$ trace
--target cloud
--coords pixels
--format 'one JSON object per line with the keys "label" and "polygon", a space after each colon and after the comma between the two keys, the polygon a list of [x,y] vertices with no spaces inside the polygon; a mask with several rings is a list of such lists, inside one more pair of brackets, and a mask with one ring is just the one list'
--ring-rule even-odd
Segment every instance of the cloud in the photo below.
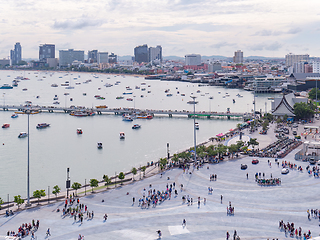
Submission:
{"label": "cloud", "polygon": [[254,45],[250,45],[249,48],[250,50],[257,51],[262,51],[263,50],[265,45],[263,44],[252,44]]}
{"label": "cloud", "polygon": [[263,43],[255,44],[248,46],[248,50],[249,49],[253,51],[264,51],[262,50],[274,51],[279,50],[282,46],[282,44],[276,41],[277,42],[274,42],[270,44]]}
{"label": "cloud", "polygon": [[237,45],[234,43],[229,43],[225,41],[224,42],[220,42],[215,44],[210,45],[211,48],[214,48],[219,49],[223,47],[228,47]]}
{"label": "cloud", "polygon": [[278,36],[286,34],[296,34],[302,31],[299,27],[295,27],[297,28],[292,28],[287,31],[273,31],[265,29],[262,30],[257,32],[251,36]]}
{"label": "cloud", "polygon": [[2,19],[1,18],[0,23],[7,23],[8,22],[7,19]]}
{"label": "cloud", "polygon": [[295,28],[292,28],[287,31],[288,34],[296,34],[302,31],[299,27]]}
{"label": "cloud", "polygon": [[282,44],[281,44],[276,41],[276,42],[273,43],[269,45],[266,45],[265,48],[266,50],[273,51],[279,50],[282,46]]}
{"label": "cloud", "polygon": [[93,27],[100,26],[105,22],[100,20],[95,19],[83,18],[79,18],[81,19],[73,20],[69,19],[60,21],[56,20],[54,21],[53,28],[58,29],[66,29],[70,30],[74,29],[74,30],[78,29],[82,29],[88,27]]}

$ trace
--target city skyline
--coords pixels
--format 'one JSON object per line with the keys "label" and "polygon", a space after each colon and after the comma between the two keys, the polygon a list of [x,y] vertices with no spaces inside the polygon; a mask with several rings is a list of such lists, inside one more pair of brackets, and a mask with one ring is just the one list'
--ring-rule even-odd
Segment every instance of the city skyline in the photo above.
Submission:
{"label": "city skyline", "polygon": [[134,47],[145,43],[151,46],[162,45],[164,56],[174,55],[182,57],[186,54],[217,55],[232,57],[237,48],[242,50],[245,57],[250,55],[272,57],[282,57],[291,52],[295,54],[310,54],[310,56],[320,56],[320,48],[316,42],[320,30],[318,26],[320,1],[310,0],[307,4],[300,0],[295,1],[285,0],[281,1],[225,0],[212,1],[208,0],[142,1],[117,0],[88,2],[84,1],[48,1],[36,2],[32,0],[3,1],[0,23],[2,31],[0,58],[8,57],[14,43],[20,42],[23,48],[22,58],[38,58],[39,44],[52,43],[56,45],[56,56],[58,50],[74,49],[87,51],[91,49],[97,49],[102,52],[114,52],[121,56],[126,55],[134,55]]}

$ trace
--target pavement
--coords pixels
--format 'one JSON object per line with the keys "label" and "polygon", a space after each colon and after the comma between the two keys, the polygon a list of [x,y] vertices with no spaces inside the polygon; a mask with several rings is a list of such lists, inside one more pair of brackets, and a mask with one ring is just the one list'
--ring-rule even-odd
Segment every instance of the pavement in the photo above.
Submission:
{"label": "pavement", "polygon": [[[251,164],[252,157],[244,157],[239,159],[220,162],[219,164],[205,164],[201,169],[190,169],[190,173],[184,173],[182,169],[173,169],[160,173],[156,167],[148,169],[146,177],[141,180],[128,183],[111,189],[94,194],[81,195],[80,202],[88,206],[88,210],[95,213],[93,219],[89,219],[85,216],[84,223],[74,222],[72,217],[62,216],[61,212],[56,212],[57,208],[63,209],[64,201],[59,201],[16,212],[13,216],[8,217],[4,215],[0,216],[0,236],[6,235],[7,231],[16,231],[22,223],[30,223],[33,219],[40,220],[40,228],[35,234],[38,239],[77,239],[80,233],[87,239],[158,239],[157,229],[162,231],[162,239],[226,239],[226,231],[232,235],[235,229],[241,239],[292,239],[278,228],[278,221],[294,222],[296,227],[302,227],[303,232],[311,231],[313,237],[320,235],[319,220],[313,217],[308,221],[306,210],[319,208],[318,193],[320,189],[320,179],[309,176],[306,171],[300,172],[292,170],[286,175],[281,175],[281,167],[277,167],[273,158],[259,158],[260,163],[256,165]],[[142,209],[138,205],[138,199],[143,196],[144,189],[148,190],[150,185],[157,190],[166,190],[166,184],[174,184],[178,190],[178,196],[167,200],[155,208]],[[259,186],[254,179],[254,175],[258,172],[265,173],[266,177],[281,178],[282,182],[280,186]],[[274,131],[270,129],[267,135],[261,135],[256,132],[249,136],[257,137],[261,148],[270,143],[274,137]],[[307,163],[294,161],[294,154],[300,149],[296,149],[287,155],[283,160],[293,162],[305,169]],[[193,200],[194,204],[189,206],[181,201],[183,195],[189,195]],[[227,215],[225,211],[230,201],[236,213],[232,216]],[[211,174],[217,174],[217,181],[208,180]],[[247,164],[248,168],[244,170],[240,169],[241,164]],[[46,237],[47,228],[51,229],[51,236]],[[184,218],[187,222],[186,227],[181,226]],[[108,213],[108,219],[104,222],[103,215]],[[199,208],[197,200],[198,196],[202,200]],[[213,193],[209,194],[208,187],[213,187]],[[134,196],[136,200],[135,204],[131,204]],[[183,191],[179,186],[183,183]],[[271,167],[266,161],[271,161]],[[134,179],[139,179],[138,173]],[[223,202],[219,201],[223,195]]]}

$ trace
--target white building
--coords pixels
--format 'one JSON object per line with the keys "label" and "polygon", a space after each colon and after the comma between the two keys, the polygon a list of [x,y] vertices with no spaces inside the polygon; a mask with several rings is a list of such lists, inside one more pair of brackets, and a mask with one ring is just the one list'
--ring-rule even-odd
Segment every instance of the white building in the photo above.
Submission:
{"label": "white building", "polygon": [[109,61],[109,57],[108,52],[99,52],[98,55],[98,64],[103,63],[108,63]]}
{"label": "white building", "polygon": [[199,54],[187,54],[189,55],[185,55],[185,64],[188,65],[200,65],[201,63],[201,55]]}
{"label": "white building", "polygon": [[237,50],[234,54],[233,61],[235,63],[243,63],[243,52],[241,50]]}
{"label": "white building", "polygon": [[308,62],[309,60],[309,56],[308,54],[302,55],[295,55],[291,53],[290,53],[285,56],[286,66],[288,67],[293,66],[294,63],[301,62]]}
{"label": "white building", "polygon": [[149,47],[149,62],[151,62],[156,61],[161,63],[162,61],[162,48],[159,44],[158,46],[154,48],[155,47]]}
{"label": "white building", "polygon": [[320,73],[320,62],[314,62],[312,63],[313,69],[313,73]]}
{"label": "white building", "polygon": [[296,73],[305,73],[305,62],[297,62],[293,63],[293,72]]}
{"label": "white building", "polygon": [[59,66],[62,67],[67,67],[73,63],[75,61],[85,62],[84,61],[84,51],[76,51],[72,49],[67,49],[69,50],[60,50],[59,53]]}

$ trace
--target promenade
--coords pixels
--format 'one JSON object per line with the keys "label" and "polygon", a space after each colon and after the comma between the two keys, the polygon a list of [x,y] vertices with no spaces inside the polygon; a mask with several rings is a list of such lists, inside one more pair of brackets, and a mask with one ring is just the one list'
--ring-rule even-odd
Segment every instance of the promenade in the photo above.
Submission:
{"label": "promenade", "polygon": [[[62,216],[62,212],[55,212],[58,208],[62,210],[65,201],[52,202],[48,205],[43,205],[18,212],[8,218],[4,215],[0,215],[0,236],[6,235],[7,231],[16,231],[22,223],[29,223],[33,220],[40,220],[40,229],[34,234],[39,239],[77,239],[79,234],[83,235],[87,239],[158,239],[157,230],[161,230],[163,239],[226,239],[226,231],[232,235],[235,229],[241,239],[293,239],[278,228],[279,221],[294,223],[296,227],[301,227],[303,232],[311,231],[313,237],[319,236],[319,220],[312,217],[308,221],[307,210],[319,208],[317,199],[320,188],[320,179],[309,175],[305,169],[308,163],[294,161],[294,154],[300,149],[296,149],[279,161],[289,161],[303,167],[304,171],[291,170],[287,175],[281,175],[281,169],[272,158],[259,158],[260,163],[256,165],[251,164],[252,157],[247,157],[221,162],[217,164],[206,164],[198,170],[191,167],[189,171],[176,168],[160,173],[157,167],[152,167],[146,171],[146,177],[139,181],[130,182],[109,190],[91,194],[91,188],[87,187],[87,196],[81,193],[80,202],[88,206],[89,212],[94,211],[94,218],[90,219],[85,216],[83,223],[76,221],[70,216]],[[166,191],[166,186],[175,183],[178,195],[172,194],[171,198],[156,206],[144,209],[138,206],[139,199],[151,189]],[[254,175],[259,172],[264,173],[266,178],[281,178],[281,185],[271,186],[260,186],[255,182]],[[259,135],[257,131],[250,136],[258,138],[262,148],[274,138],[273,124],[267,135]],[[227,215],[226,209],[230,201],[235,210],[235,215]],[[193,199],[193,204],[183,203],[182,196],[188,196]],[[208,180],[211,174],[217,174],[217,181]],[[47,227],[51,229],[51,237],[46,237]],[[244,170],[239,169],[241,164],[247,164],[248,168]],[[186,228],[181,225],[184,218],[187,222]],[[104,222],[103,215],[108,213],[108,219]],[[200,208],[196,201],[200,196]],[[213,189],[212,193],[208,192],[208,187]],[[139,180],[139,172],[134,178]],[[183,190],[179,189],[182,183]],[[133,205],[133,196],[136,200]],[[271,166],[267,163],[270,159]],[[82,188],[77,192],[83,192]],[[304,128],[299,126],[299,130]],[[221,194],[223,199],[221,203]],[[26,239],[30,239],[29,235]]]}

